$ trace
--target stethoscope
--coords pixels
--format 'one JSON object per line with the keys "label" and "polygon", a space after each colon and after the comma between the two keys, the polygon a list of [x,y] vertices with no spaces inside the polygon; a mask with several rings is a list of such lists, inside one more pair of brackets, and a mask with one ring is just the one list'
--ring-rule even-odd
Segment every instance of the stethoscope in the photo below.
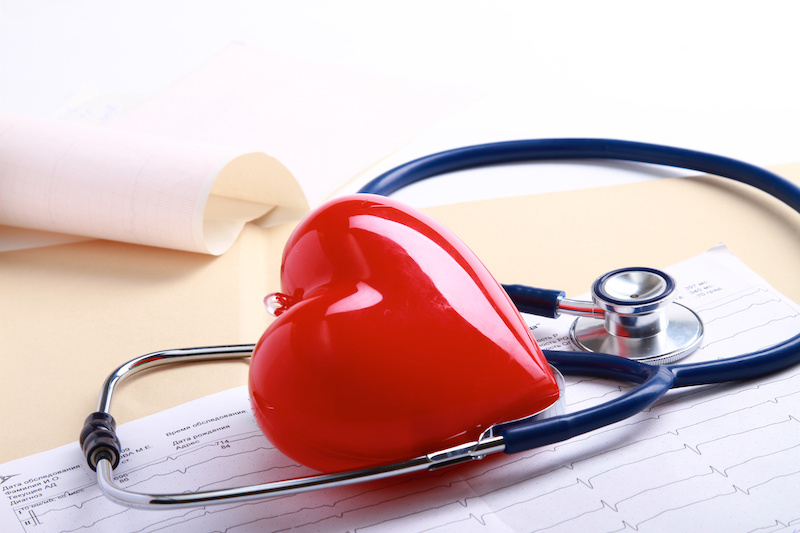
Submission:
{"label": "stethoscope", "polygon": [[[703,336],[703,323],[693,311],[674,302],[675,282],[668,274],[651,268],[624,268],[600,276],[592,286],[590,303],[565,298],[564,292],[513,285],[503,285],[519,311],[554,318],[564,314],[578,315],[570,330],[570,340],[580,351],[567,352],[543,350],[549,363],[562,374],[591,376],[636,383],[634,390],[603,404],[572,413],[531,417],[491,427],[476,440],[392,464],[332,474],[324,474],[242,487],[193,493],[147,494],[123,489],[113,481],[113,472],[120,460],[121,448],[110,411],[113,392],[120,382],[140,372],[166,364],[251,357],[253,344],[168,350],[143,355],[117,368],[104,382],[97,411],[88,417],[79,439],[89,466],[97,472],[98,485],[108,498],[117,503],[136,508],[165,509],[247,501],[369,481],[459,464],[500,452],[515,453],[559,442],[622,420],[648,408],[672,388],[731,381],[767,375],[800,362],[800,334],[778,345],[727,359],[687,364],[673,364],[698,348]],[[522,161],[582,159],[612,159],[670,166],[726,177],[756,187],[800,212],[800,188],[765,169],[725,157],[666,146],[613,140],[585,139],[547,139],[494,143],[449,150],[417,159],[384,173],[361,189],[361,193],[388,195],[409,184],[444,173],[479,166]]]}

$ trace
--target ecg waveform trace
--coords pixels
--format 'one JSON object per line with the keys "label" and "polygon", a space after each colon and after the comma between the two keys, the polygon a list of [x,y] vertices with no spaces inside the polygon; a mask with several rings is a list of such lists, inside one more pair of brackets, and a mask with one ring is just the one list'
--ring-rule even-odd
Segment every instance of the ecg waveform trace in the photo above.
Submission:
{"label": "ecg waveform trace", "polygon": [[[673,390],[652,407],[627,420],[560,443],[512,455],[502,454],[456,468],[262,501],[183,510],[141,511],[115,505],[102,496],[87,467],[76,467],[82,460],[77,447],[45,453],[45,463],[31,458],[2,465],[3,486],[39,479],[53,480],[45,474],[61,468],[57,486],[0,512],[2,531],[49,533],[125,531],[139,533],[169,532],[342,531],[372,533],[391,531],[467,532],[508,531],[564,532],[569,531],[731,531],[772,533],[800,527],[800,371],[799,366],[762,379]],[[130,451],[126,463],[115,472],[120,485],[142,491],[191,491],[250,484],[311,474],[282,455],[260,434],[249,410],[246,390],[240,387],[120,427],[120,437]],[[683,297],[704,319],[710,332],[696,358],[713,359],[730,352],[732,345],[741,350],[756,349],[800,332],[800,308],[757,279],[741,286],[727,278],[709,282],[705,274],[693,273],[703,290]],[[591,378],[569,377],[566,394],[568,411],[594,405],[631,389],[629,385]],[[565,329],[558,323],[533,330],[543,343],[561,343]],[[712,262],[728,259],[717,250]],[[200,428],[175,435],[183,426]]]}

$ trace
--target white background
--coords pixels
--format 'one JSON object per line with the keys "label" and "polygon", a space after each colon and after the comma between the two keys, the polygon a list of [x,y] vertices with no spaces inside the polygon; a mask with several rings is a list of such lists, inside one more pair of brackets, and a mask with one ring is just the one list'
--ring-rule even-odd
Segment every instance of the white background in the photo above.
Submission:
{"label": "white background", "polygon": [[[487,96],[421,135],[419,139],[376,167],[375,172],[425,153],[472,143],[536,137],[609,137],[667,144],[718,153],[765,165],[800,161],[800,73],[798,68],[800,4],[795,2],[677,1],[663,3],[632,1],[432,1],[376,2],[355,0],[290,2],[262,1],[23,2],[0,0],[0,110],[50,116],[78,91],[87,86],[104,94],[140,96],[159,92],[234,41],[328,62],[393,75],[480,87]],[[639,179],[629,168],[580,168],[563,172],[560,165],[543,166],[549,179],[531,179],[528,170],[506,169],[489,187],[482,179],[435,180],[401,193],[417,203],[438,203],[482,196],[512,194],[578,186],[599,172],[607,183]]]}

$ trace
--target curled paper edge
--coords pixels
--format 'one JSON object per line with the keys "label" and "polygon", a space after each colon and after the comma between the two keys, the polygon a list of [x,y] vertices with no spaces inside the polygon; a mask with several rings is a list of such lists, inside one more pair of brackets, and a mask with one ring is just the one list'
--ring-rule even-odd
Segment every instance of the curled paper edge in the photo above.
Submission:
{"label": "curled paper edge", "polygon": [[300,186],[285,166],[269,155],[257,152],[242,154],[233,149],[127,132],[106,127],[1,113],[0,118],[0,225],[10,227],[0,249],[21,248],[73,241],[82,238],[103,239],[218,255],[230,247],[246,222],[257,219],[263,223],[271,218],[280,222],[290,212],[293,216],[307,211],[308,205]]}

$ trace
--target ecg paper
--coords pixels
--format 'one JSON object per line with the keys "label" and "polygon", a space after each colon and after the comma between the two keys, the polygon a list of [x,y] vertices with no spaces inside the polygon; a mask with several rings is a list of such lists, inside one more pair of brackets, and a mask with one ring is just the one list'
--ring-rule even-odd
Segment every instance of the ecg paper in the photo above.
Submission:
{"label": "ecg paper", "polygon": [[[622,422],[561,443],[512,455],[498,454],[462,467],[256,502],[167,511],[134,510],[112,504],[102,496],[76,444],[0,465],[0,525],[5,532],[172,532],[339,531],[375,533],[389,531],[481,532],[490,531],[741,531],[796,531],[800,526],[800,391],[800,366],[757,380],[674,390],[648,410]],[[115,476],[122,486],[141,491],[194,491],[288,478],[311,473],[275,451],[258,430],[249,408],[244,386],[208,397],[118,427],[125,453]],[[775,344],[800,331],[800,307],[788,300],[740,262],[722,245],[667,270],[677,279],[681,302],[695,309],[706,322],[706,342],[690,360],[712,359]],[[566,389],[567,410],[580,409],[630,389],[628,385],[601,380],[569,377]],[[529,323],[544,348],[564,346],[567,321],[543,321]]]}

